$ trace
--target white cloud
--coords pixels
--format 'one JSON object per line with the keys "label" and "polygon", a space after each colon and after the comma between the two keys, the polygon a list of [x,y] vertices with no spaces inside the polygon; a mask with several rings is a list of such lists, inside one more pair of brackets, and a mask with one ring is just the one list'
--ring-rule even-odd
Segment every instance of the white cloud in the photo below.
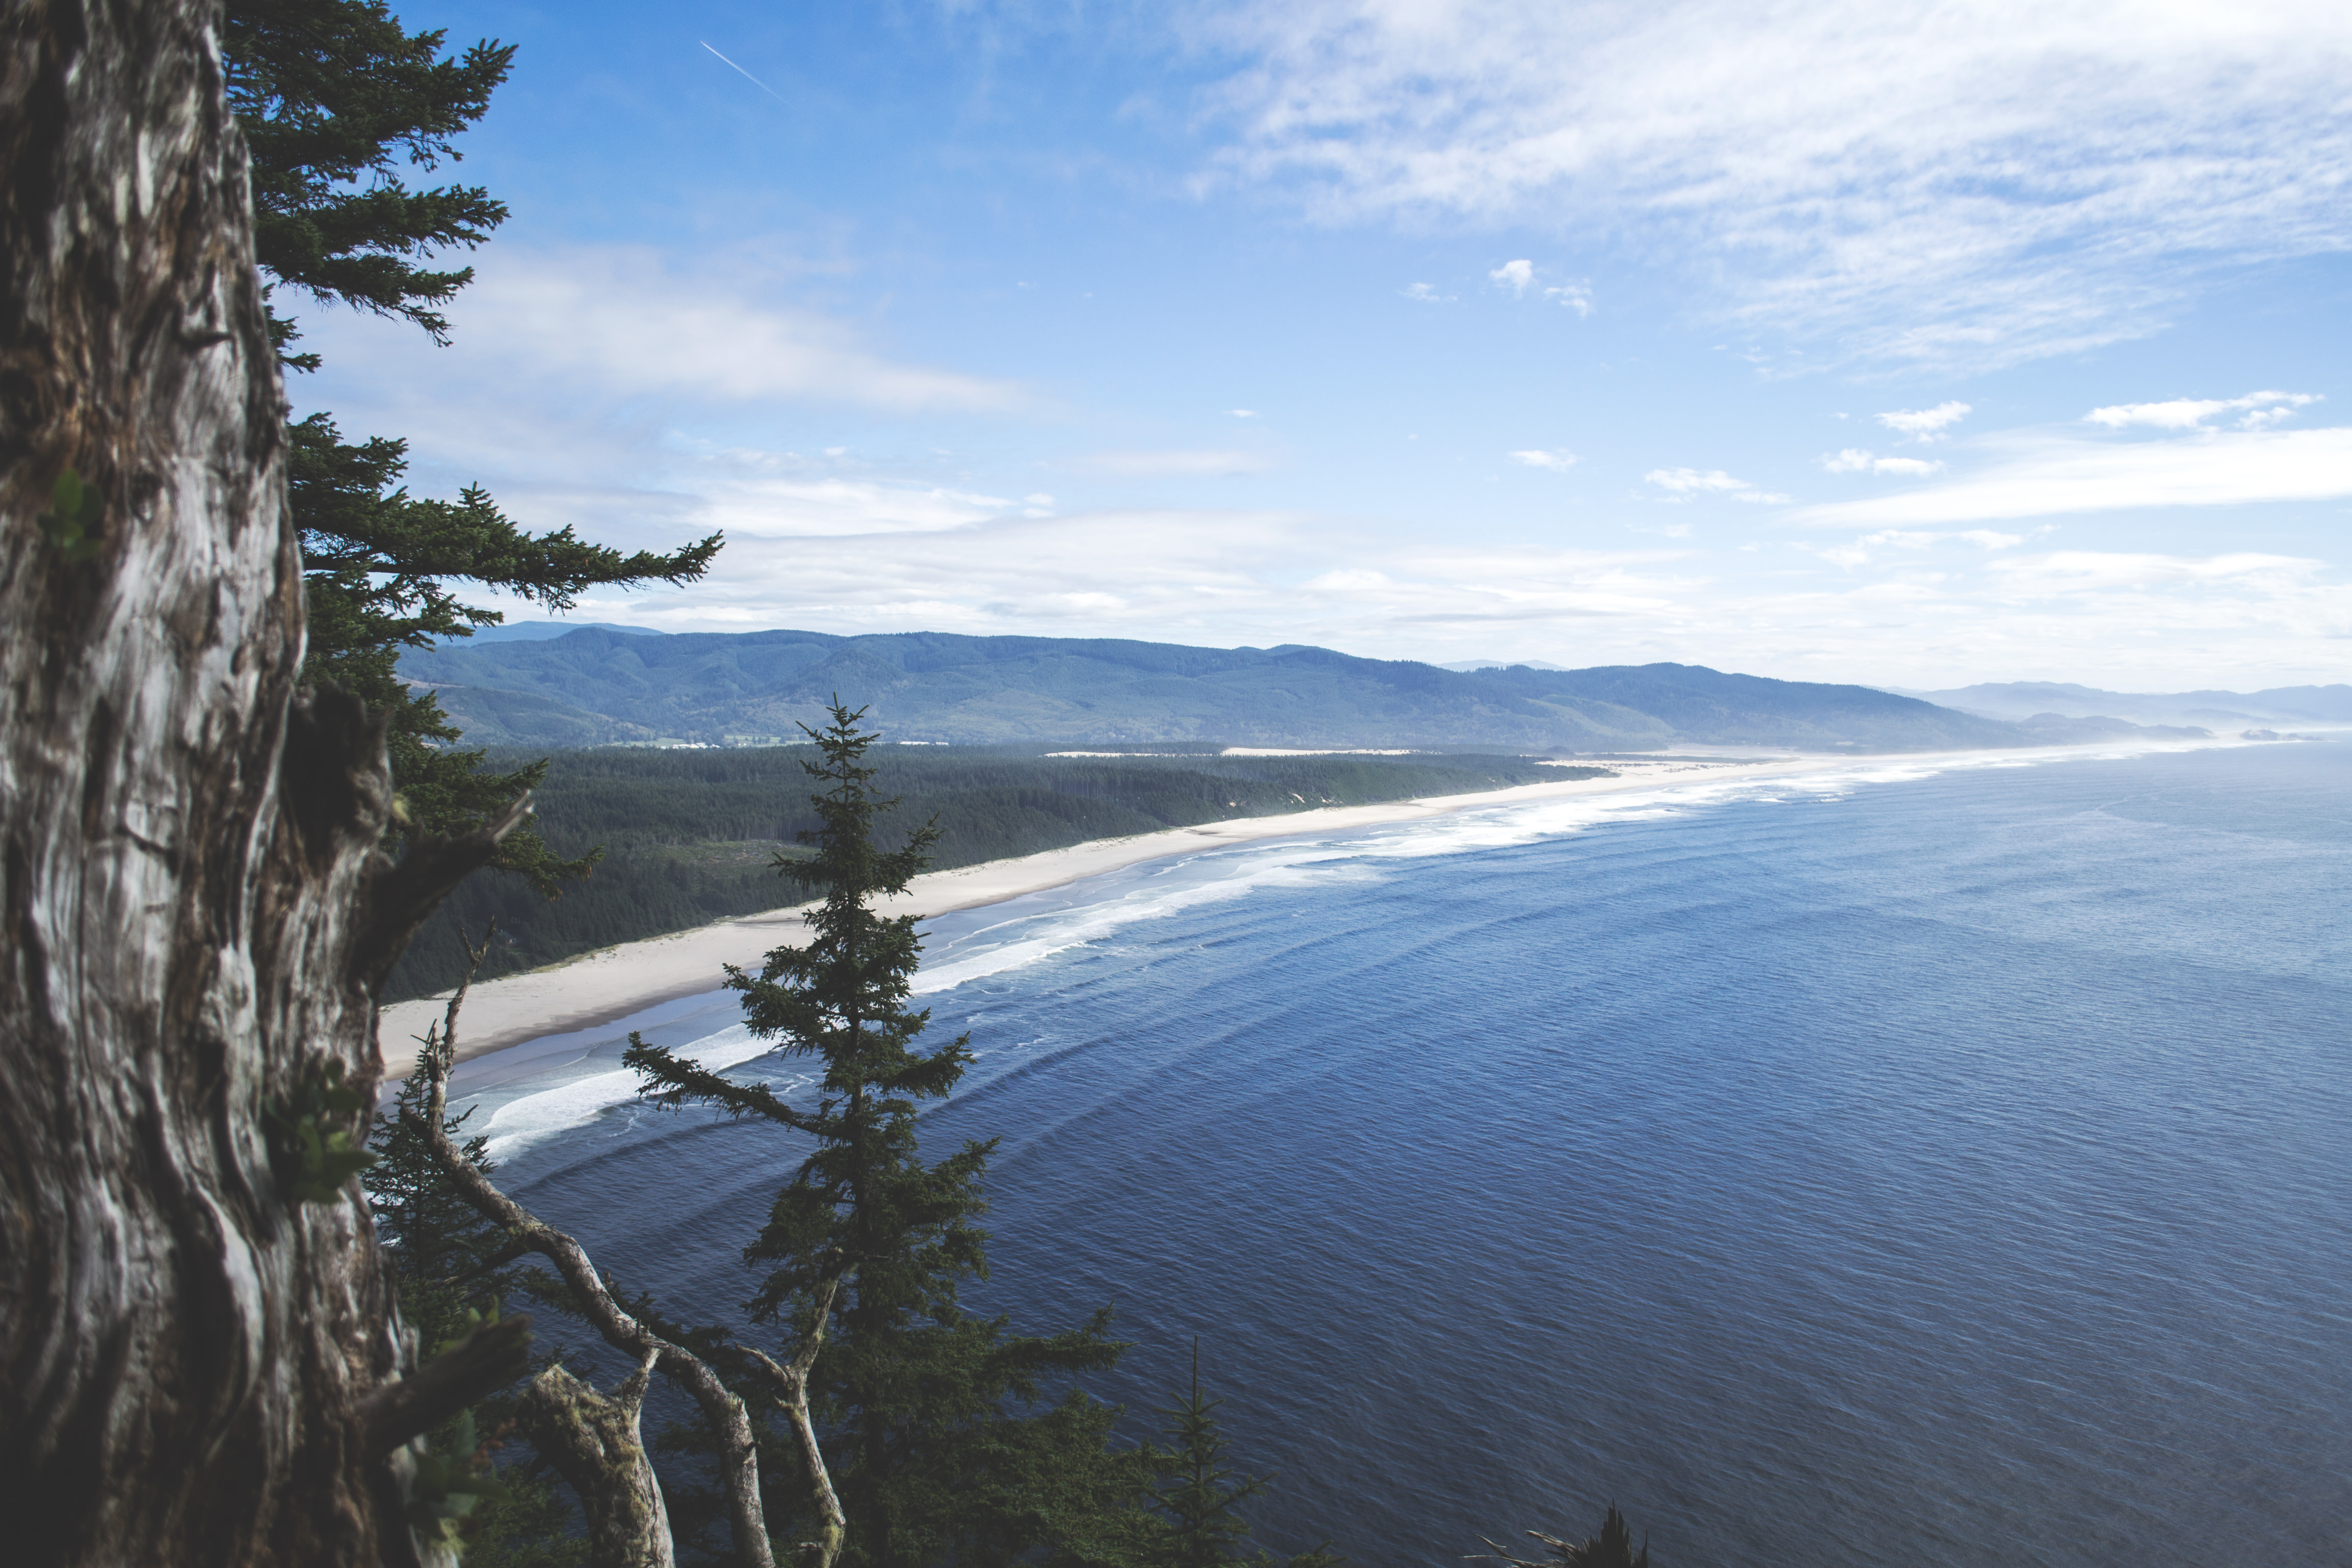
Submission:
{"label": "white cloud", "polygon": [[1523,295],[1534,280],[1534,266],[1530,259],[1514,259],[1488,272],[1489,279],[1498,286],[1510,288],[1516,295]]}
{"label": "white cloud", "polygon": [[843,323],[811,310],[773,301],[774,281],[727,274],[680,276],[647,250],[626,247],[579,247],[560,251],[501,250],[486,256],[462,302],[460,341],[470,357],[500,366],[509,384],[557,379],[576,390],[619,396],[672,395],[701,402],[746,402],[775,399],[854,405],[895,412],[1013,410],[1031,400],[1013,384],[898,363],[875,351]]}
{"label": "white cloud", "polygon": [[1139,450],[1099,452],[1076,459],[1073,466],[1111,477],[1141,479],[1230,476],[1263,471],[1274,466],[1273,459],[1262,454],[1240,450],[1192,449],[1185,450]]}
{"label": "white cloud", "polygon": [[1557,471],[1565,471],[1575,465],[1579,460],[1576,455],[1562,449],[1533,449],[1513,451],[1508,454],[1515,461],[1529,467]]}
{"label": "white cloud", "polygon": [[1590,318],[1594,307],[1592,289],[1588,285],[1580,283],[1545,288],[1544,298],[1554,300],[1563,307],[1574,310],[1580,318]]}
{"label": "white cloud", "polygon": [[2194,429],[2217,414],[2242,410],[2241,428],[2262,430],[2283,421],[2303,407],[2324,399],[2317,395],[2263,391],[2228,400],[2176,399],[2163,402],[2114,405],[2093,409],[2085,417],[2086,421],[2111,428],[2142,426],[2164,429]]}
{"label": "white cloud", "polygon": [[1652,470],[1644,476],[1646,481],[1665,489],[1673,500],[1685,500],[1705,494],[1722,494],[1738,500],[1766,504],[1785,504],[1792,498],[1769,492],[1720,470],[1704,471],[1685,468]]}
{"label": "white cloud", "polygon": [[2003,520],[2130,508],[2238,504],[2275,500],[2323,500],[2352,496],[2352,427],[2299,431],[2209,432],[2173,439],[2126,442],[2041,438],[2009,442],[2007,458],[1966,479],[1878,498],[1809,506],[1792,515],[1795,521],[1832,526],[1929,525]]}
{"label": "white cloud", "polygon": [[2067,551],[2030,557],[2008,557],[1990,563],[2012,592],[2047,596],[2074,595],[2084,591],[2260,582],[2286,586],[2303,582],[2324,569],[2324,562],[2247,552],[2199,558],[2154,553]]}
{"label": "white cloud", "polygon": [[1496,547],[1461,540],[1407,540],[1349,523],[1281,511],[1129,510],[1042,519],[1003,516],[916,535],[741,536],[730,543],[712,581],[680,591],[589,597],[579,615],[685,631],[790,626],[840,633],[918,630],[1139,637],[1224,647],[1299,641],[1381,658],[1534,658],[1573,666],[1672,659],[1790,678],[1944,685],[1957,678],[2065,679],[2137,689],[2272,685],[2329,677],[2352,630],[2352,591],[2312,560],[2252,553],[2202,557],[2076,551],[2015,554],[2019,533],[1882,529],[1810,554],[1699,554],[1685,547],[1616,552]]}
{"label": "white cloud", "polygon": [[2256,0],[2228,5],[2099,0],[2021,9],[2001,0],[1906,6],[1855,0],[1763,6],[1696,0],[1635,5],[1560,5],[1554,0],[1225,1],[1203,26],[1208,42],[1246,59],[1216,98],[1237,129],[1219,164],[1227,174],[1282,185],[1327,218],[1465,222],[1614,235],[1643,261],[1683,261],[1720,286],[1717,313],[1835,338],[1843,354],[1995,364],[2144,333],[2217,268],[2271,258],[2336,252],[2351,245],[2352,105],[2341,89],[2352,60],[2352,9],[2323,0]]}
{"label": "white cloud", "polygon": [[1230,416],[1238,419],[1253,419],[1259,416],[1258,411],[1248,409],[1237,409],[1227,410]]}
{"label": "white cloud", "polygon": [[1434,287],[1425,282],[1417,281],[1400,291],[1402,297],[1421,302],[1447,302],[1453,300],[1453,296],[1441,294]]}
{"label": "white cloud", "polygon": [[1972,412],[1969,404],[1955,401],[1948,401],[1931,409],[1879,413],[1875,417],[1881,425],[1902,435],[1922,441],[1936,440],[1949,427]]}
{"label": "white cloud", "polygon": [[1923,477],[1940,471],[1945,466],[1942,462],[1898,457],[1879,458],[1867,449],[1849,447],[1819,459],[1828,472],[1889,474],[1909,477]]}

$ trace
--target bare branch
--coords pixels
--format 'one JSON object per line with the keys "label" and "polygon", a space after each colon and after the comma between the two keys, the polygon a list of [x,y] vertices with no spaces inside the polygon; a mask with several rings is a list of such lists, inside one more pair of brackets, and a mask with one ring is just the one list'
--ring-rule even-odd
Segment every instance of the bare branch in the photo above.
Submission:
{"label": "bare branch", "polygon": [[381,1457],[458,1414],[463,1409],[530,1373],[530,1317],[522,1315],[478,1326],[457,1343],[407,1377],[382,1386],[362,1404],[362,1414],[369,1453]]}
{"label": "bare branch", "polygon": [[581,1497],[588,1523],[589,1568],[674,1568],[675,1550],[664,1500],[643,1445],[640,1425],[640,1408],[657,1352],[642,1358],[636,1370],[609,1396],[555,1364],[549,1367],[527,1389],[521,1406],[524,1427],[543,1455]]}
{"label": "bare branch", "polygon": [[807,1378],[822,1346],[832,1309],[845,1271],[837,1252],[834,1268],[828,1271],[814,1299],[811,1326],[789,1363],[780,1363],[754,1348],[751,1353],[775,1385],[800,1442],[805,1469],[824,1521],[819,1541],[800,1542],[797,1547],[811,1568],[833,1568],[846,1539],[847,1519],[831,1482],[807,1401]]}
{"label": "bare branch", "polygon": [[[719,1442],[719,1467],[728,1497],[736,1555],[751,1568],[775,1568],[759,1489],[757,1452],[747,1411],[712,1368],[690,1352],[653,1332],[617,1303],[584,1250],[572,1237],[545,1225],[498,1189],[454,1144],[446,1129],[448,1076],[455,1060],[455,1023],[473,974],[473,964],[452,997],[442,1019],[428,1029],[423,1055],[427,1091],[425,1107],[406,1112],[450,1180],[475,1208],[505,1230],[509,1243],[549,1258],[570,1289],[583,1316],[608,1344],[640,1362],[640,1373],[655,1368],[685,1389],[698,1403]],[[477,963],[488,944],[487,933],[481,947],[467,950]],[[572,1396],[566,1409],[593,1410]],[[572,1392],[551,1384],[549,1397]],[[583,1494],[583,1504],[600,1505]]]}

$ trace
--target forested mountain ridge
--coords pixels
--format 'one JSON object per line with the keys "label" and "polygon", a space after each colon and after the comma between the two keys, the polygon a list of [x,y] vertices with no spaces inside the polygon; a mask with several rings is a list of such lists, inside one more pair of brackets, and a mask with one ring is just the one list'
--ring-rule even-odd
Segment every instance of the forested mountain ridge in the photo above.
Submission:
{"label": "forested mountain ridge", "polygon": [[1310,647],[1219,649],[1124,640],[899,634],[846,637],[794,631],[643,637],[586,626],[553,639],[446,644],[404,656],[401,674],[430,688],[474,743],[572,747],[631,742],[756,743],[793,738],[836,692],[892,739],[974,744],[1210,742],[1236,745],[1609,751],[1688,742],[1871,750],[1927,750],[2047,743],[2017,726],[1867,687],[1784,681],[1673,664],[1559,670],[1526,666],[1457,672],[1412,661],[1371,660]]}

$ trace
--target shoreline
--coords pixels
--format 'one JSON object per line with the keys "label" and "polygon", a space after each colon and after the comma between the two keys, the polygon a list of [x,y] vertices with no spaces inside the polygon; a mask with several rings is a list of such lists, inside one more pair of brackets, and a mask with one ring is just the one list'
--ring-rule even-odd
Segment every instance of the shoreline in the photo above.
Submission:
{"label": "shoreline", "polygon": [[[1083,844],[918,876],[905,894],[885,901],[886,910],[928,918],[992,904],[1197,849],[1388,826],[1493,806],[1699,782],[1699,775],[1774,778],[1864,765],[2017,753],[1969,752],[1806,756],[1773,761],[1698,756],[1609,763],[1618,775],[1354,806],[1323,807],[1276,816],[1250,817]],[[749,969],[804,929],[802,903],[606,948],[472,987],[461,1012],[457,1060],[467,1061],[548,1035],[591,1029],[667,1002],[721,989],[725,963]],[[389,1082],[410,1055],[410,1041],[443,1015],[449,993],[385,1005],[379,1013],[378,1040]],[[2090,752],[2090,746],[2049,749]]]}

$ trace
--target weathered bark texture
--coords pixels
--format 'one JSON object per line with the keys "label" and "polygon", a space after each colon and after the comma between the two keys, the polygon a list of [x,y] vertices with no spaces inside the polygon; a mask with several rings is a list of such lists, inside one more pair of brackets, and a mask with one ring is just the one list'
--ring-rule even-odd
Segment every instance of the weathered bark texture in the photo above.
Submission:
{"label": "weathered bark texture", "polygon": [[633,1374],[609,1397],[555,1364],[532,1382],[521,1403],[521,1419],[530,1440],[581,1497],[588,1527],[588,1568],[672,1568],[675,1557],[665,1502],[640,1434],[640,1411],[656,1356],[648,1353]]}
{"label": "weathered bark texture", "polygon": [[[293,697],[301,637],[299,545],[284,505],[282,395],[251,254],[243,147],[226,106],[208,0],[0,0],[0,1527],[10,1563],[322,1564],[415,1561],[401,1493],[405,1457],[370,1455],[362,1402],[401,1371],[406,1350],[357,1184],[320,1203],[289,1196],[300,1163],[264,1114],[316,1097],[332,1063],[363,1093],[375,1089],[372,979],[415,900],[371,899],[390,868],[374,850],[389,804],[381,729],[348,697]],[[100,498],[87,549],[50,500],[69,468]]]}

